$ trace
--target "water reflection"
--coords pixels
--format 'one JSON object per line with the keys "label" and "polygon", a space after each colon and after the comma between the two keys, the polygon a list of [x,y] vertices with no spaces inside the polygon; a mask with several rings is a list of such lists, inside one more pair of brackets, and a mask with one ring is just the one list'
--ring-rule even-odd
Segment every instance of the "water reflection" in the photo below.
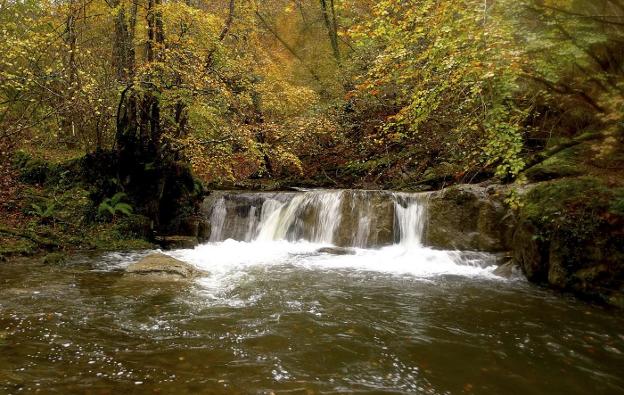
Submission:
{"label": "water reflection", "polygon": [[624,393],[624,324],[624,319],[616,313],[536,288],[523,282],[493,280],[486,277],[437,275],[422,278],[409,274],[299,265],[291,263],[247,266],[226,284],[196,282],[187,285],[130,281],[119,272],[121,257],[78,259],[63,270],[27,261],[0,265],[0,393],[59,393],[66,394],[105,393],[340,393],[503,394],[611,394]]}

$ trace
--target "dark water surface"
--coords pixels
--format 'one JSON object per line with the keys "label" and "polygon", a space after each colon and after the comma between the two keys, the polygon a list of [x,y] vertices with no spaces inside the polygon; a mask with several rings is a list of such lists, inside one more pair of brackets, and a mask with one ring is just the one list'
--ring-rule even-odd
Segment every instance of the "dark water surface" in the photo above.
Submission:
{"label": "dark water surface", "polygon": [[26,261],[0,264],[0,393],[115,394],[333,394],[337,393],[498,394],[624,394],[624,319],[620,312],[600,308],[517,281],[444,275],[427,278],[344,268],[308,268],[287,264],[250,266],[236,276],[221,278],[228,284],[192,283],[163,283],[129,280],[115,266],[115,257],[80,259],[64,267],[52,267]]}

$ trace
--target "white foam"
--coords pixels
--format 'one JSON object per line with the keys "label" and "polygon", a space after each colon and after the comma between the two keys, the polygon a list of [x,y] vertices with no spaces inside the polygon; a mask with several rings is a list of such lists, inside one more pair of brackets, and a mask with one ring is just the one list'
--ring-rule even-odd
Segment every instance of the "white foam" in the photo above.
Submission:
{"label": "white foam", "polygon": [[477,262],[464,258],[459,252],[435,250],[427,247],[395,245],[376,250],[370,249],[354,249],[355,255],[335,255],[317,252],[319,248],[328,246],[309,242],[267,241],[246,242],[231,240],[221,242],[204,244],[192,249],[167,252],[173,257],[188,262],[209,273],[200,283],[211,289],[230,289],[245,279],[251,269],[261,267],[268,271],[277,270],[276,266],[282,267],[286,264],[296,268],[327,271],[338,270],[363,271],[412,276],[416,278],[430,278],[445,275],[455,275],[473,277],[497,278],[492,273],[496,266],[484,267]]}

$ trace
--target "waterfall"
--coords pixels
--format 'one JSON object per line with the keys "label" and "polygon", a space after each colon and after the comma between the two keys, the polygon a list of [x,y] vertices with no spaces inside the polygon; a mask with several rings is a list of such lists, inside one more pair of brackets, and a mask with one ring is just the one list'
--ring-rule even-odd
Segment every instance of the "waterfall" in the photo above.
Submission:
{"label": "waterfall", "polygon": [[[309,191],[267,192],[214,192],[203,202],[202,211],[206,219],[210,219],[212,232],[209,241],[192,249],[184,249],[171,252],[172,256],[195,265],[211,274],[201,282],[207,287],[221,286],[230,294],[233,286],[246,277],[240,273],[260,267],[274,267],[277,271],[318,268],[324,270],[351,270],[408,275],[426,278],[443,275],[492,276],[498,258],[488,254],[465,251],[453,251],[431,248],[426,245],[427,238],[429,194],[357,190],[313,190]],[[249,276],[254,277],[258,272],[254,270]]]}
{"label": "waterfall", "polygon": [[423,243],[423,238],[426,221],[426,203],[419,195],[399,194],[395,194],[395,203],[396,217],[399,233],[399,243],[407,248],[422,247]]}
{"label": "waterfall", "polygon": [[212,209],[212,213],[210,217],[211,228],[211,232],[209,240],[212,242],[220,241],[220,237],[224,226],[227,214],[227,209],[225,203],[225,199],[222,197],[217,200]]}
{"label": "waterfall", "polygon": [[262,241],[279,240],[295,240],[302,237],[307,238],[312,242],[332,244],[335,230],[340,221],[341,214],[340,210],[342,199],[342,192],[318,192],[314,191],[299,194],[286,203],[278,205],[270,204],[271,213],[266,215],[266,219],[261,225],[257,239]]}
{"label": "waterfall", "polygon": [[219,192],[205,201],[204,211],[210,220],[211,226],[210,242],[218,242],[230,239],[241,241],[291,241],[306,240],[313,243],[361,248],[380,247],[397,243],[407,248],[422,246],[426,219],[426,201],[421,194],[391,193],[379,191],[329,190],[313,190],[315,191],[262,193],[250,192]]}

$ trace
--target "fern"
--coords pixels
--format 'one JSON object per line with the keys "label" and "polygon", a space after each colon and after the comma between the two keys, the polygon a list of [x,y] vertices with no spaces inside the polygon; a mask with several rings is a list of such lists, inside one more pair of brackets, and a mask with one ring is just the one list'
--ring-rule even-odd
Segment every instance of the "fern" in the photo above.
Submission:
{"label": "fern", "polygon": [[53,219],[56,212],[56,203],[53,201],[46,201],[41,205],[34,203],[31,204],[31,209],[30,214],[31,214],[39,218],[40,221],[44,222]]}
{"label": "fern", "polygon": [[133,213],[133,207],[129,203],[123,202],[127,195],[122,192],[118,192],[113,197],[104,199],[100,204],[98,208],[98,215],[104,215],[108,214],[114,220],[119,214],[129,216]]}

